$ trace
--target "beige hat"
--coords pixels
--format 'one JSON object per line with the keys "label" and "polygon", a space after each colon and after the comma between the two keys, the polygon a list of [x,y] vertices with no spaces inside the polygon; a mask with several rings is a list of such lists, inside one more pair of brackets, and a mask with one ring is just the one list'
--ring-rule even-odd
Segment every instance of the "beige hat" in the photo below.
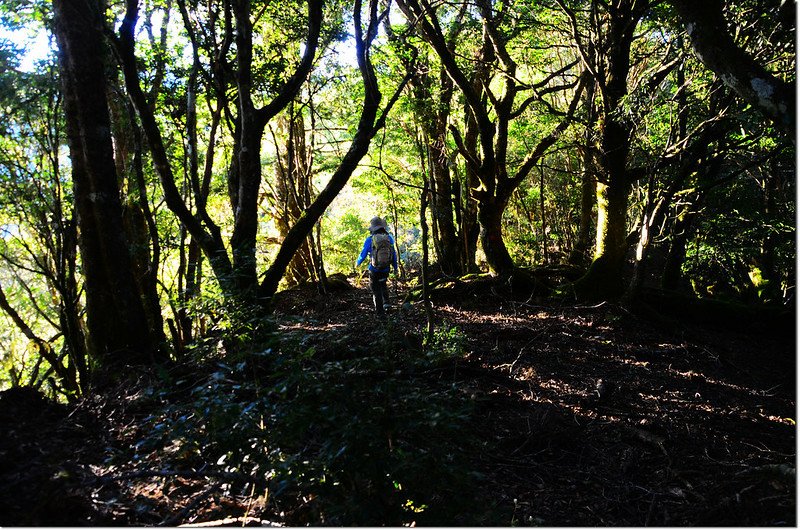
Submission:
{"label": "beige hat", "polygon": [[376,231],[381,228],[386,229],[387,225],[385,221],[381,217],[376,216],[370,220],[370,225],[369,229],[370,233],[374,233]]}

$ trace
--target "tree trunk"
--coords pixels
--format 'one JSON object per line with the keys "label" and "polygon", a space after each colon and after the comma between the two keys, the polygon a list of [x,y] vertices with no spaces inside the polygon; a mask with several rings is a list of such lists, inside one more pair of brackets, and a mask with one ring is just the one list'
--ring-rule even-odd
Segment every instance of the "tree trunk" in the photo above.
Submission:
{"label": "tree trunk", "polygon": [[502,219],[507,203],[493,197],[481,200],[478,211],[478,219],[480,223],[480,242],[491,271],[494,275],[502,275],[512,272],[514,268],[514,263],[507,249],[502,236]]}
{"label": "tree trunk", "polygon": [[[776,254],[778,246],[778,238],[773,230],[768,230],[761,240],[759,255],[756,260],[756,264],[761,273],[762,284],[758,286],[759,290],[759,298],[766,303],[780,303],[782,297],[781,280],[776,263]],[[780,169],[773,166],[768,169],[763,186],[763,196],[764,214],[770,225],[777,214],[776,198],[781,182]]]}
{"label": "tree trunk", "polygon": [[429,187],[429,181],[425,179],[422,191],[420,197],[420,219],[422,246],[422,292],[423,304],[426,316],[426,324],[425,344],[430,345],[433,339],[434,333],[434,318],[432,304],[430,298],[429,255],[428,234],[429,232],[426,211],[428,207]]}
{"label": "tree trunk", "polygon": [[441,269],[445,274],[459,276],[464,272],[463,261],[460,257],[459,240],[453,218],[452,181],[448,165],[449,161],[445,141],[446,131],[442,125],[430,149],[431,174],[434,192],[431,198],[431,215],[434,226],[434,232],[437,236],[435,247],[437,251],[437,261]]}
{"label": "tree trunk", "polygon": [[177,186],[169,156],[154,113],[141,86],[135,47],[134,33],[138,17],[138,4],[136,0],[126,0],[127,11],[119,30],[119,38],[114,41],[120,58],[127,90],[140,119],[143,131],[150,149],[153,165],[161,183],[165,203],[170,211],[174,213],[204,252],[226,299],[236,292],[236,286],[231,282],[232,266],[219,228],[205,211],[205,201],[199,198],[195,202],[197,209],[196,214],[191,212]]}
{"label": "tree trunk", "polygon": [[609,300],[619,298],[624,291],[623,269],[627,247],[626,242],[628,196],[631,185],[627,170],[632,125],[620,110],[627,92],[627,79],[630,68],[630,53],[635,29],[647,6],[647,1],[627,0],[609,10],[607,31],[608,47],[605,69],[601,74],[595,73],[602,97],[600,156],[597,190],[598,216],[594,260],[586,274],[575,283],[575,291],[580,298]]}
{"label": "tree trunk", "polygon": [[628,186],[613,185],[597,183],[597,203],[598,207],[597,234],[594,259],[585,276],[576,282],[576,291],[579,297],[591,300],[607,300],[619,298],[623,291],[623,277],[622,273],[626,252],[626,222],[628,202]]}
{"label": "tree trunk", "polygon": [[583,147],[582,162],[580,212],[579,223],[576,241],[568,259],[570,264],[581,266],[588,265],[590,261],[588,255],[591,239],[591,232],[593,216],[593,209],[596,203],[596,195],[597,191],[593,168],[593,151],[592,138],[597,119],[594,100],[596,82],[593,80],[588,83],[586,98],[586,107],[587,121]]}
{"label": "tree trunk", "polygon": [[[465,271],[477,271],[476,256],[480,231],[478,220],[478,202],[474,196],[474,191],[480,187],[480,180],[470,164],[466,164],[464,178],[462,184],[462,219],[459,228],[464,251],[462,258]],[[465,134],[464,139],[465,147],[469,152],[478,153],[478,138],[477,125],[468,106],[465,110]]]}
{"label": "tree trunk", "polygon": [[673,234],[662,274],[662,289],[686,292],[691,292],[692,288],[688,281],[683,278],[682,267],[686,257],[686,248],[693,231],[694,224],[699,215],[699,208],[703,198],[702,194],[696,194],[691,198],[687,198],[679,213],[673,229]]}
{"label": "tree trunk", "polygon": [[61,303],[59,314],[59,321],[64,338],[64,344],[68,351],[68,357],[77,370],[81,389],[85,388],[89,380],[88,356],[86,338],[80,315],[79,301],[80,297],[76,276],[77,248],[77,233],[75,221],[71,219],[60,223],[62,238],[61,250],[57,260],[58,266],[57,274]]}
{"label": "tree trunk", "polygon": [[693,49],[700,60],[708,68],[717,74],[721,80],[747,102],[769,119],[794,142],[796,126],[796,99],[794,83],[784,82],[769,72],[749,54],[738,46],[729,32],[727,23],[724,17],[722,0],[670,0],[671,4],[675,7],[691,41]]}
{"label": "tree trunk", "polygon": [[[302,115],[294,116],[294,103],[288,109],[289,118],[279,118],[279,130],[286,136],[286,149],[284,153],[278,153],[278,162],[275,166],[276,172],[275,194],[273,201],[276,222],[282,239],[287,236],[291,227],[300,217],[310,201],[310,170],[307,150],[305,143],[305,128]],[[290,287],[313,280],[315,276],[314,260],[312,254],[313,234],[299,248],[288,265],[285,278]]]}
{"label": "tree trunk", "polygon": [[241,130],[240,149],[238,155],[238,189],[233,232],[230,241],[233,259],[233,268],[234,280],[238,293],[246,295],[257,284],[255,245],[258,226],[258,203],[261,180],[261,144],[264,127],[259,123],[255,123],[255,117],[245,110],[240,109],[240,116],[242,121]]}
{"label": "tree trunk", "polygon": [[60,50],[59,57],[63,88],[76,208],[80,233],[79,243],[85,280],[90,352],[102,364],[152,363],[156,358],[157,349],[152,342],[145,311],[136,290],[127,241],[124,236],[119,188],[114,163],[109,113],[104,78],[102,27],[102,3],[89,0],[54,0],[55,32]]}
{"label": "tree trunk", "polygon": [[130,251],[131,259],[136,287],[146,313],[152,344],[161,346],[165,344],[164,326],[157,289],[157,275],[160,253],[160,244],[154,218],[149,206],[143,168],[142,152],[143,148],[140,127],[135,121],[135,111],[129,101],[122,101],[114,91],[109,91],[109,98],[116,169],[119,176],[123,201],[123,224]]}

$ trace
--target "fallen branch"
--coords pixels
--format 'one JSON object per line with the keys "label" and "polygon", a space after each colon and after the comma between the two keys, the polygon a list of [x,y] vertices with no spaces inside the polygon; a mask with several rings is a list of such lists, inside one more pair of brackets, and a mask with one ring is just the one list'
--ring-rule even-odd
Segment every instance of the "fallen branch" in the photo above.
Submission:
{"label": "fallen branch", "polygon": [[251,523],[254,523],[260,526],[275,527],[283,527],[283,524],[261,519],[254,517],[228,517],[223,519],[203,522],[179,525],[178,527],[189,528],[219,527],[226,526],[245,526]]}
{"label": "fallen branch", "polygon": [[669,455],[666,450],[664,444],[666,440],[664,437],[636,428],[630,427],[629,426],[628,431],[640,440],[655,446],[659,448],[663,454],[669,458]]}
{"label": "fallen branch", "polygon": [[743,470],[737,473],[736,476],[751,475],[756,474],[761,475],[765,475],[777,478],[788,479],[786,480],[794,481],[796,476],[796,472],[795,468],[788,464],[766,464],[768,465],[754,466]]}
{"label": "fallen branch", "polygon": [[258,477],[254,477],[239,473],[212,471],[203,472],[201,471],[179,471],[157,470],[140,470],[114,475],[110,475],[98,476],[87,480],[86,484],[104,483],[121,481],[140,478],[163,477],[175,477],[193,479],[199,479],[214,478],[232,481],[233,480],[240,480],[266,487],[268,484],[265,479]]}

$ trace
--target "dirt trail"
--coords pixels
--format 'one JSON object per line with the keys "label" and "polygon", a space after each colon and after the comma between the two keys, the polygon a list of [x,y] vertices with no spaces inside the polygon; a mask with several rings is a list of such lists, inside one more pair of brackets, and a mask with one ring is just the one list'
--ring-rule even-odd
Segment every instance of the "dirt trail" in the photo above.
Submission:
{"label": "dirt trail", "polygon": [[[793,338],[752,335],[749,331],[709,330],[678,323],[650,323],[612,304],[559,306],[536,300],[512,301],[497,289],[458,284],[454,288],[434,294],[435,322],[440,329],[456,330],[465,339],[463,360],[457,362],[452,377],[478,395],[474,435],[484,439],[486,449],[473,463],[488,479],[475,486],[484,489],[493,509],[510,513],[509,524],[564,525],[703,525],[795,525],[795,364]],[[369,292],[363,288],[326,297],[297,293],[280,310],[284,332],[301,334],[307,346],[314,346],[320,354],[353,344],[380,327],[371,313]],[[418,338],[425,319],[417,304],[408,311],[396,310],[387,326]]]}
{"label": "dirt trail", "polygon": [[[470,485],[501,524],[552,526],[749,526],[795,525],[795,338],[758,335],[749,330],[709,330],[676,323],[656,325],[609,303],[591,306],[559,305],[536,299],[514,301],[500,288],[487,284],[461,284],[433,293],[437,331],[457,345],[452,356],[424,377],[444,379],[474,403],[469,436],[475,451],[468,462],[481,478]],[[181,470],[179,446],[148,454],[140,445],[151,435],[146,419],[165,403],[155,390],[162,384],[155,374],[143,373],[120,388],[69,407],[48,402],[35,393],[9,391],[0,394],[0,525],[151,525],[206,521],[241,525],[243,517],[259,508],[254,499],[226,494],[206,473]],[[277,299],[277,318],[284,340],[295,341],[323,361],[346,355],[373,355],[373,339],[391,333],[406,352],[425,354],[421,337],[426,318],[418,303],[401,310],[398,296],[388,322],[376,320],[365,284],[358,288],[323,296],[311,288],[283,292]]]}

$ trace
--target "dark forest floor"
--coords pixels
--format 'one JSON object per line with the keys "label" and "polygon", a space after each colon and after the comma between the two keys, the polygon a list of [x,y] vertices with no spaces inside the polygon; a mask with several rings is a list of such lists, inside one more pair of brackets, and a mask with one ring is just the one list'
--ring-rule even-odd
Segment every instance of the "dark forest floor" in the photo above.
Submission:
{"label": "dark forest floor", "polygon": [[[484,283],[461,283],[434,293],[434,313],[439,332],[460,346],[455,354],[429,370],[411,374],[415,385],[447,385],[471,403],[467,430],[463,431],[463,465],[476,474],[467,484],[486,518],[452,519],[451,524],[517,526],[796,526],[796,403],[794,335],[774,336],[757,329],[714,329],[685,322],[644,319],[614,304],[574,305],[535,299],[516,301]],[[142,448],[155,406],[145,389],[153,385],[153,375],[144,372],[108,392],[72,405],[56,405],[23,388],[0,394],[0,526],[41,525],[96,525],[265,524],[269,521],[294,526],[316,521],[302,517],[300,505],[310,500],[298,495],[297,506],[272,507],[263,497],[241,495],[225,488],[223,475],[197,465],[180,467],[180,445],[150,452]],[[281,294],[276,308],[282,337],[314,351],[315,359],[340,360],[344,350],[380,356],[369,348],[382,336],[391,335],[411,351],[419,350],[425,315],[420,305],[393,311],[385,324],[373,317],[365,282],[359,288],[326,296],[304,288]]]}

